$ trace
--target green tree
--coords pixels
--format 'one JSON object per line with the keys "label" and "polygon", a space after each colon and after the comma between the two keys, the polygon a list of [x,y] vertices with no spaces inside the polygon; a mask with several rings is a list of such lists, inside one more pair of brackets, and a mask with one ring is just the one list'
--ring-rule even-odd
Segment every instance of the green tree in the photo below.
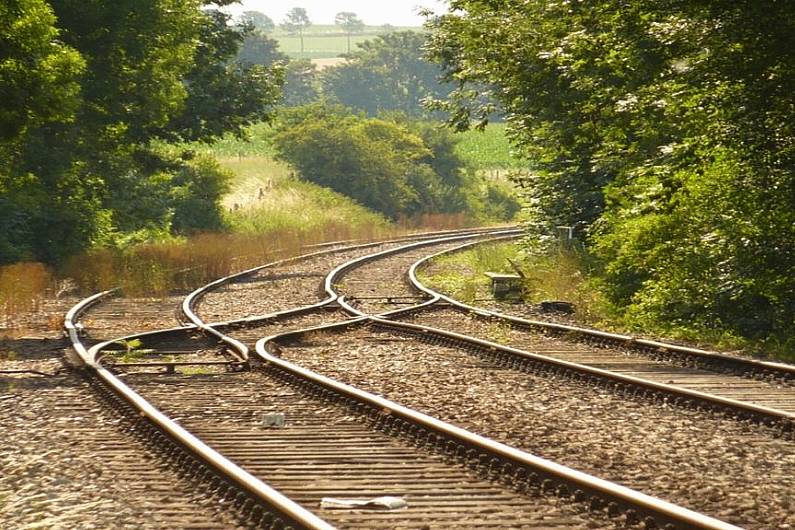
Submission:
{"label": "green tree", "polygon": [[275,30],[275,24],[273,20],[262,12],[248,10],[250,11],[244,11],[238,18],[237,23],[243,26],[249,26],[262,33],[269,33]]}
{"label": "green tree", "polygon": [[[0,172],[0,233],[0,260],[37,259],[53,263],[88,246],[112,243],[124,231],[139,231],[153,227],[178,231],[217,227],[217,207],[225,176],[208,165],[167,156],[151,145],[155,138],[210,140],[228,131],[239,132],[246,124],[267,116],[269,105],[278,98],[279,71],[257,67],[245,68],[229,63],[243,37],[228,24],[226,15],[202,9],[203,2],[150,0],[90,3],[73,0],[52,0],[48,8],[34,1],[3,3],[2,31],[23,30],[19,35],[8,34],[10,46],[2,46],[3,54],[23,53],[25,60],[7,63],[2,55],[3,75],[14,74],[1,90],[26,90],[25,99],[18,99],[28,119],[19,123],[12,138],[0,144],[5,163]],[[40,88],[22,86],[23,77],[35,81]],[[185,204],[202,204],[205,211],[191,211]]]}
{"label": "green tree", "polygon": [[273,66],[277,63],[287,64],[289,60],[288,56],[281,51],[277,41],[260,32],[255,30],[245,34],[242,44],[239,49],[236,57],[236,61],[241,64],[246,66],[255,65],[261,65],[269,68]]}
{"label": "green tree", "polygon": [[476,85],[491,87],[506,111],[513,141],[533,165],[532,177],[520,178],[535,209],[534,226],[544,229],[560,224],[587,226],[593,248],[604,261],[603,279],[608,293],[634,323],[722,329],[759,340],[794,340],[795,290],[792,281],[795,264],[793,209],[795,133],[791,117],[795,102],[795,59],[789,51],[795,46],[795,3],[772,0],[745,2],[695,0],[561,3],[506,1],[496,11],[492,1],[460,0],[451,2],[451,13],[432,21],[431,52],[458,87],[441,106],[451,112],[453,125],[464,127],[487,116],[486,110],[472,103]]}
{"label": "green tree", "polygon": [[316,65],[308,59],[295,59],[290,61],[287,65],[285,73],[284,96],[282,101],[284,105],[291,107],[309,104],[318,99],[319,95],[318,80],[318,73]]}
{"label": "green tree", "polygon": [[[0,264],[37,257],[37,237],[48,216],[57,217],[59,211],[64,209],[63,203],[80,203],[80,198],[66,190],[63,196],[53,200],[52,193],[36,174],[18,170],[19,162],[31,133],[41,126],[71,123],[80,105],[80,76],[84,73],[85,62],[78,52],[60,41],[55,17],[51,7],[41,0],[19,0],[0,3],[0,158],[4,161],[0,168]],[[54,244],[62,243],[56,239],[63,234],[53,230]],[[90,202],[90,192],[84,190],[84,194]],[[58,228],[56,222],[47,228]],[[53,202],[59,203],[55,208]]]}
{"label": "green tree", "polygon": [[78,76],[83,72],[85,64],[78,52],[58,40],[59,32],[55,25],[55,17],[50,7],[42,0],[18,0],[5,2],[0,5],[0,142],[7,142],[21,135],[29,127],[49,122],[67,121],[71,120],[79,102],[79,88]]}
{"label": "green tree", "polygon": [[[344,107],[317,103],[293,108],[280,113],[274,143],[281,158],[295,167],[303,178],[349,196],[366,206],[393,218],[428,213],[453,213],[464,212],[476,215],[487,213],[488,194],[498,196],[497,190],[476,177],[455,152],[456,139],[450,131],[439,127],[438,123],[412,121],[398,114],[386,115],[380,118],[369,118],[354,114]],[[491,211],[501,217],[512,213],[507,196],[499,195],[500,205]]]}
{"label": "green tree", "polygon": [[304,32],[312,24],[305,8],[297,7],[293,7],[287,14],[285,19],[281,25],[284,30],[292,35],[298,34],[300,41],[300,51],[303,56],[304,50]]}
{"label": "green tree", "polygon": [[303,178],[349,196],[366,206],[394,218],[401,214],[416,199],[416,192],[408,183],[407,174],[417,160],[428,153],[420,139],[391,123],[375,119],[363,119],[352,115],[327,113],[324,119],[318,119],[314,112],[310,119],[305,119],[297,123],[288,117],[289,126],[282,126],[274,139],[280,157],[295,167]]}
{"label": "green tree", "polygon": [[438,65],[430,62],[423,57],[423,50],[426,40],[425,36],[417,32],[407,31],[387,34],[359,44],[359,50],[348,55],[348,61],[338,66],[325,69],[322,74],[323,93],[328,97],[346,106],[363,111],[372,116],[384,111],[399,111],[413,117],[427,114],[422,102],[427,98],[442,98],[448,94],[451,87],[440,83],[441,72]]}
{"label": "green tree", "polygon": [[335,24],[342,28],[345,32],[347,37],[347,52],[350,53],[351,49],[351,34],[362,32],[365,26],[364,22],[358,18],[356,14],[352,12],[338,12],[335,17]]}
{"label": "green tree", "polygon": [[[229,23],[229,16],[217,10],[205,10],[199,26],[199,41],[202,45],[198,46],[191,62],[192,68],[184,75],[183,80],[187,94],[180,112],[175,113],[170,122],[164,129],[155,133],[160,137],[185,141],[211,141],[228,132],[240,135],[245,127],[254,123],[268,120],[273,109],[272,105],[281,97],[280,89],[283,78],[283,66],[279,61],[283,56],[276,50],[268,47],[276,42],[265,37],[259,41],[268,52],[274,54],[274,63],[250,63],[243,61],[230,61],[236,57],[240,57],[241,47],[247,36]],[[264,62],[268,57],[260,57]]]}

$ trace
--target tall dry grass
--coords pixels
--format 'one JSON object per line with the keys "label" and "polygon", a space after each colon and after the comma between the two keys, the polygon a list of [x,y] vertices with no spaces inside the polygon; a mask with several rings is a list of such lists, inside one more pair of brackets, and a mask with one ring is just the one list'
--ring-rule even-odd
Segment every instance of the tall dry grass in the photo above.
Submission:
{"label": "tall dry grass", "polygon": [[40,263],[26,262],[0,267],[0,318],[5,328],[14,329],[21,314],[39,311],[47,300],[57,298],[65,285],[81,296],[118,287],[127,296],[159,296],[187,292],[221,277],[269,262],[310,252],[312,245],[334,241],[348,241],[365,242],[405,235],[412,232],[452,229],[470,226],[470,220],[462,215],[433,214],[405,220],[397,224],[353,223],[342,220],[328,220],[321,226],[304,227],[298,226],[276,228],[259,234],[227,233],[200,234],[183,241],[139,245],[126,249],[97,249],[72,257],[56,272]]}
{"label": "tall dry grass", "polygon": [[397,225],[399,230],[405,231],[422,230],[449,230],[466,228],[474,226],[475,222],[469,214],[461,212],[462,213],[441,213],[423,214],[413,217],[399,219]]}
{"label": "tall dry grass", "polygon": [[7,328],[13,327],[15,316],[24,312],[38,311],[41,303],[49,289],[53,288],[55,284],[52,272],[44,264],[32,262],[21,262],[14,264],[0,267],[0,315]]}
{"label": "tall dry grass", "polygon": [[472,224],[466,217],[458,214],[436,214],[408,220],[399,225],[353,224],[342,220],[326,222],[323,226],[306,229],[299,227],[282,227],[258,234],[224,233],[211,233],[198,235],[183,242],[176,242],[140,245],[123,251],[107,249],[96,250],[71,258],[60,272],[60,276],[72,279],[82,293],[86,294],[118,287],[126,294],[132,296],[161,296],[169,293],[189,291],[221,277],[272,261],[306,253],[309,246],[332,241],[358,241],[363,242],[398,236],[418,230],[438,230],[459,228]]}

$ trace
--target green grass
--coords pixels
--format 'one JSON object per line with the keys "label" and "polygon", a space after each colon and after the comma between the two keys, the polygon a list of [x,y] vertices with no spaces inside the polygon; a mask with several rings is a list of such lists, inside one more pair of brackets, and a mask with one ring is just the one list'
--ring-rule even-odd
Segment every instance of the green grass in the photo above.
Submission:
{"label": "green grass", "polygon": [[267,157],[244,157],[219,160],[224,167],[231,170],[235,175],[231,191],[224,200],[227,222],[235,232],[248,233],[257,233],[288,229],[304,232],[318,230],[324,227],[350,225],[355,228],[370,226],[376,229],[386,230],[389,224],[385,218],[357,204],[350,199],[328,189],[297,179],[287,165]]}
{"label": "green grass", "polygon": [[369,225],[377,229],[385,229],[389,224],[386,219],[357,204],[350,199],[325,188],[299,180],[287,164],[274,159],[274,150],[270,142],[272,129],[269,125],[260,123],[248,128],[248,142],[228,135],[214,145],[192,144],[191,149],[216,156],[222,167],[231,171],[234,176],[229,193],[224,197],[223,204],[226,210],[226,220],[233,231],[250,234],[279,230],[312,231],[324,227],[348,224],[363,227]]}
{"label": "green grass", "polygon": [[[291,168],[286,164],[276,160],[269,156],[218,157],[219,162],[223,168],[230,170],[234,174],[230,190],[224,198],[223,205],[228,209],[245,208],[261,201],[266,196],[266,192],[275,187],[282,187],[287,180],[291,178]],[[262,192],[263,197],[259,197]]]}
{"label": "green grass", "polygon": [[[307,58],[311,59],[320,58],[329,58],[338,57],[348,52],[347,45],[347,37],[343,35],[314,36],[310,35],[304,36],[304,51],[302,55],[300,48],[300,41],[299,37],[286,35],[275,38],[279,43],[280,50],[292,58]],[[351,51],[357,51],[357,44],[373,39],[375,35],[351,35]]]}
{"label": "green grass", "polygon": [[272,156],[276,153],[270,141],[273,131],[272,127],[266,123],[256,123],[247,128],[245,139],[238,138],[228,133],[214,144],[198,143],[187,144],[190,149],[198,153],[211,155],[219,158],[238,157],[257,157]]}
{"label": "green grass", "polygon": [[466,161],[479,170],[490,170],[521,169],[527,167],[527,162],[521,160],[512,154],[510,145],[506,133],[506,125],[502,123],[489,123],[483,131],[471,130],[460,133],[460,141],[456,148],[457,153]]}
{"label": "green grass", "polygon": [[478,300],[490,297],[490,283],[484,272],[509,272],[510,266],[508,259],[516,259],[516,250],[513,244],[490,244],[488,245],[479,245],[472,249],[445,255],[433,260],[432,265],[419,271],[419,278],[430,287],[440,291],[466,303],[473,303]]}
{"label": "green grass", "polygon": [[490,283],[484,272],[498,272],[511,273],[515,272],[508,259],[517,264],[524,275],[522,299],[527,303],[537,303],[543,300],[562,300],[574,303],[577,311],[574,317],[581,323],[590,325],[598,324],[614,330],[617,323],[610,321],[611,315],[608,307],[599,291],[587,281],[587,265],[579,254],[564,248],[545,256],[523,256],[515,243],[498,243],[477,246],[468,250],[443,256],[435,260],[429,268],[420,271],[420,278],[430,286],[465,302],[491,297]]}
{"label": "green grass", "polygon": [[265,204],[230,212],[226,220],[234,231],[244,233],[258,233],[281,230],[293,230],[304,233],[335,226],[348,226],[353,230],[366,227],[387,230],[389,223],[386,219],[357,204],[353,203],[350,199],[325,188],[297,180],[281,188],[275,188],[269,192],[271,197]]}

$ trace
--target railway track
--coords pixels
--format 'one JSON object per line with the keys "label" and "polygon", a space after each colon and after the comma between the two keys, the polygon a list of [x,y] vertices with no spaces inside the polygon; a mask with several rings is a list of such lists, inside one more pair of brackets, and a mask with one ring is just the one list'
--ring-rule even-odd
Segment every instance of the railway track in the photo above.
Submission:
{"label": "railway track", "polygon": [[[209,514],[202,511],[201,504],[226,507],[230,500],[240,509],[231,511],[248,525],[281,527],[284,523],[310,528],[323,528],[327,525],[282,497],[237,468],[141,399],[111,372],[130,372],[166,369],[168,373],[189,368],[196,371],[237,370],[241,364],[231,349],[222,347],[217,341],[200,336],[190,327],[151,334],[157,337],[159,349],[156,353],[125,339],[133,330],[153,330],[182,323],[174,312],[180,297],[145,299],[113,298],[107,293],[81,302],[71,310],[66,320],[68,333],[78,354],[77,362],[83,365],[91,386],[113,410],[113,414],[128,418],[131,425],[129,429],[177,466],[179,473],[186,473],[194,480],[209,486],[208,495],[194,494],[191,501],[199,504],[184,510],[173,497],[187,484],[192,490],[194,483],[167,484],[172,491],[169,497],[162,497],[163,486],[135,477],[157,475],[148,467],[139,465],[143,458],[137,458],[132,466],[140,474],[127,476],[134,488],[152,489],[158,497],[155,501],[142,494],[136,498],[154,506],[151,516],[155,525],[173,528],[192,527],[198,528],[233,527],[226,509]],[[89,344],[105,343],[105,348],[116,353],[106,355],[104,367],[96,349],[90,353],[83,345],[83,341]],[[113,454],[131,456],[117,440]],[[163,518],[158,517],[160,508],[171,516]],[[136,520],[137,527],[147,527],[146,523]],[[94,451],[94,456],[102,456],[102,451]],[[109,462],[123,463],[108,457]]]}
{"label": "railway track", "polygon": [[81,317],[81,324],[85,329],[84,338],[85,342],[94,343],[145,331],[150,331],[182,325],[184,320],[179,312],[179,306],[185,295],[173,294],[165,297],[138,297],[116,296],[107,298],[103,303],[90,306]]}
{"label": "railway track", "polygon": [[[561,508],[553,497],[530,498],[446,462],[443,457],[415,447],[406,441],[373,428],[376,419],[330,396],[319,395],[274,368],[234,373],[210,366],[196,366],[195,370],[166,374],[136,366],[122,378],[128,386],[209,446],[291,499],[335,526],[351,528],[447,528],[452,524],[466,528],[587,528],[600,519],[581,514],[582,510]],[[338,510],[321,508],[322,498],[368,499],[385,495],[403,498],[409,504],[403,510]],[[147,341],[148,348],[159,351],[157,338]],[[193,339],[187,336],[183,349],[191,347]],[[598,527],[613,527],[606,519]],[[173,337],[165,347],[170,351],[174,343]]]}
{"label": "railway track", "polygon": [[323,288],[322,280],[335,265],[374,253],[397,248],[412,242],[431,241],[440,237],[452,237],[471,238],[484,234],[484,230],[461,230],[448,232],[424,234],[408,238],[399,238],[385,241],[342,246],[333,246],[295,258],[282,260],[244,271],[218,280],[191,293],[183,302],[183,313],[196,311],[202,322],[219,322],[237,320],[273,314],[299,306],[318,304],[329,300]]}
{"label": "railway track", "polygon": [[[292,363],[409,406],[424,413],[523,450],[742,526],[752,528],[772,528],[793,523],[789,494],[795,486],[795,446],[768,428],[727,420],[712,413],[673,407],[666,402],[632,399],[598,386],[586,385],[559,377],[524,373],[488,359],[475,357],[457,347],[433,345],[364,324],[353,331],[290,333],[271,339],[277,345],[272,351]],[[737,484],[743,484],[743,491],[738,493]],[[754,501],[764,497],[765,504]]]}
{"label": "railway track", "polygon": [[[726,398],[746,397],[743,390],[727,389],[722,387],[749,387],[762,390],[763,396],[757,400],[757,406],[701,392],[689,392],[687,388],[677,387],[670,384],[670,377],[665,383],[642,380],[635,376],[642,375],[636,371],[631,374],[619,370],[609,371],[604,369],[617,366],[602,365],[597,373],[579,364],[569,373],[571,363],[562,364],[554,362],[545,363],[547,356],[533,356],[534,367],[529,366],[523,352],[506,348],[501,353],[499,344],[469,341],[464,336],[433,332],[427,324],[406,329],[377,318],[370,318],[374,328],[416,337],[439,344],[443,343],[465,349],[478,351],[485,359],[485,365],[493,365],[481,374],[477,381],[496,375],[503,378],[506,367],[527,370],[532,368],[538,372],[550,374],[557,379],[564,375],[570,378],[583,380],[587,375],[591,384],[598,384],[596,377],[607,375],[601,386],[614,393],[636,397],[635,401],[655,401],[663,403],[663,408],[669,409],[671,404],[700,407],[708,413],[696,413],[692,421],[705,422],[707,426],[716,419],[712,412],[716,410],[740,418],[745,418],[776,425],[774,430],[763,429],[744,434],[742,425],[732,436],[733,447],[727,451],[715,451],[715,455],[723,454],[730,461],[736,461],[736,454],[746,454],[745,446],[759,446],[763,452],[767,451],[765,457],[759,459],[759,468],[754,473],[764,482],[769,465],[782,466],[776,480],[781,479],[777,492],[771,495],[777,499],[778,509],[771,512],[757,504],[756,509],[737,514],[731,514],[733,499],[724,504],[711,502],[701,504],[715,513],[724,513],[738,521],[757,521],[753,525],[758,527],[779,526],[786,517],[789,509],[786,493],[791,486],[793,458],[789,451],[790,445],[776,438],[783,434],[784,439],[792,437],[792,416],[786,411],[786,403],[792,401],[786,397],[787,388],[779,389],[775,385],[731,375],[708,373],[707,382],[723,391]],[[342,345],[328,346],[328,352],[319,354],[322,361],[312,364],[314,353],[290,357],[328,374],[345,379],[346,374],[357,374],[357,369],[367,364],[368,372],[359,374],[359,378],[348,381],[374,389],[390,388],[391,380],[412,381],[414,377],[423,382],[417,385],[433,388],[434,383],[445,378],[445,374],[437,374],[430,370],[435,376],[421,377],[427,368],[419,373],[410,372],[408,377],[400,370],[390,370],[390,363],[397,355],[403,341],[389,334],[376,339],[369,338],[381,347],[385,345],[388,353],[378,356],[360,342],[352,342]],[[384,278],[400,276],[394,271],[405,270],[408,259],[394,260],[397,265],[393,267],[382,264],[371,264],[366,258],[339,268],[345,274],[330,275],[326,285],[337,286],[336,294],[345,296],[342,303],[352,315],[361,315],[364,309],[375,311],[382,310],[389,298],[407,296],[410,288],[407,283],[374,281],[375,274],[382,274]],[[721,469],[718,475],[707,473],[718,481],[725,480],[730,484],[747,478],[743,463],[731,469],[723,469],[719,458],[711,463],[702,462],[705,472],[715,469]],[[431,414],[444,416],[445,411],[434,408],[433,403],[438,395],[463,396],[473,387],[470,383],[458,388],[439,387],[428,397],[429,401],[419,401],[417,406],[426,406]],[[689,429],[679,430],[673,429],[674,433],[690,441],[687,445],[692,456],[701,452],[698,439],[709,435],[708,431],[683,433]],[[302,344],[304,333],[293,333],[274,338],[278,342],[284,355],[292,355],[289,348],[285,349],[284,345],[296,341]],[[446,327],[462,327],[461,321],[469,319],[469,313],[476,310],[465,307],[466,315],[456,312],[445,320]],[[395,312],[396,317],[402,313],[411,316],[405,318],[424,318],[425,314],[452,313],[449,309],[427,309],[419,313],[413,311]],[[510,415],[510,420],[488,432],[498,434],[506,432],[512,424],[522,423],[522,416]],[[412,360],[422,357],[422,350],[401,357],[401,367],[412,368]],[[472,405],[463,399],[450,406],[454,410],[464,410]],[[637,364],[634,358],[627,361],[627,353],[613,351],[611,355],[620,355],[625,369],[633,360]],[[420,365],[427,367],[447,363],[443,357]],[[690,382],[701,376],[698,370],[684,367],[683,371],[694,375]],[[393,399],[403,402],[406,396],[398,390],[394,390]],[[504,338],[514,331],[504,326],[497,330]],[[525,396],[513,392],[516,401],[520,402],[531,398],[529,394]],[[466,357],[458,357],[454,363],[458,367],[467,364]],[[683,496],[681,502],[699,504],[699,500]],[[599,358],[599,352],[593,354],[594,348],[586,348],[584,354]],[[567,350],[583,349],[582,343],[576,343],[573,349],[570,342],[566,346]],[[353,360],[348,359],[350,351],[364,351]],[[662,463],[666,461],[666,449],[664,446],[658,457]],[[770,462],[779,455],[787,455],[782,462]],[[630,417],[639,415],[636,406],[635,410],[625,411]],[[365,303],[346,304],[347,300],[352,299],[358,301],[360,297]],[[320,331],[313,331],[308,335],[315,341]],[[671,491],[655,488],[657,494],[667,494]],[[437,300],[444,298],[437,293],[427,293]],[[632,482],[640,488],[647,487],[645,482]],[[783,410],[768,407],[784,403]],[[701,489],[709,488],[709,483],[700,482]],[[366,280],[361,282],[354,276],[353,271]],[[659,433],[660,439],[668,439],[666,432]],[[651,373],[665,372],[669,367],[664,367]],[[488,390],[480,394],[481,402],[488,394]],[[480,410],[481,415],[488,416],[489,410]],[[595,334],[597,339],[604,340],[604,334]],[[677,416],[671,416],[668,421],[677,421]],[[452,415],[453,420],[461,420],[460,416]],[[520,386],[523,379],[519,378],[515,383]],[[503,366],[494,366],[494,361],[498,361]],[[488,314],[493,326],[494,316]],[[621,447],[613,447],[614,451],[621,451]],[[540,340],[549,341],[547,337],[541,336]],[[382,286],[374,291],[372,285]],[[644,447],[643,443],[637,443],[637,447]],[[686,450],[682,458],[689,457]],[[340,342],[338,337],[331,342]],[[531,397],[536,400],[540,397],[536,395]],[[359,293],[367,293],[362,298]],[[717,379],[723,384],[715,384]],[[511,442],[519,442],[512,437]],[[634,439],[633,443],[643,441]],[[377,362],[372,362],[373,358],[377,358]],[[554,347],[546,350],[555,351]],[[649,428],[655,426],[653,421]],[[307,352],[313,348],[307,347]],[[681,497],[675,497],[679,502]],[[598,466],[594,471],[599,472]],[[687,483],[680,480],[680,484]]]}
{"label": "railway track", "polygon": [[[147,447],[140,438],[133,437],[135,421],[118,415],[105,400],[96,397],[102,390],[93,386],[92,381],[64,368],[60,350],[54,345],[43,354],[29,355],[20,353],[14,362],[19,371],[15,373],[0,373],[0,477],[0,527],[8,529],[39,528],[134,529],[185,528],[222,529],[245,528],[235,518],[229,517],[222,505],[210,501],[197,490],[191,481],[180,479],[162,454]],[[0,370],[9,367],[10,363],[0,360]]]}
{"label": "railway track", "polygon": [[[187,463],[193,475],[230,499],[251,525],[286,525],[310,528],[328,523],[322,520],[303,521],[318,516],[342,527],[448,528],[454,525],[503,528],[598,527],[629,523],[649,527],[730,528],[725,523],[558,466],[332,380],[271,355],[269,348],[293,352],[304,347],[305,340],[323,342],[324,332],[295,333],[289,331],[344,320],[350,334],[366,329],[378,344],[391,347],[417,341],[379,328],[404,325],[354,314],[361,308],[381,312],[409,306],[409,311],[419,302],[416,292],[381,299],[373,281],[395,283],[379,266],[371,267],[363,255],[377,251],[381,258],[394,254],[404,268],[428,252],[424,248],[451,249],[461,244],[437,237],[438,241],[354,249],[329,248],[301,261],[275,263],[215,282],[184,299],[183,310],[194,325],[137,336],[144,343],[132,361],[116,340],[83,351],[87,366],[154,432],[152,436]],[[355,494],[364,497],[386,492],[398,494],[409,501],[409,508],[398,512],[343,511],[319,509],[319,498]],[[290,301],[272,295],[297,279],[302,307],[290,309]],[[317,292],[321,272],[328,270],[329,259],[361,260],[339,266],[324,280],[325,293]],[[339,277],[364,266],[369,286]],[[223,306],[242,299],[258,299],[257,309]],[[249,346],[265,335],[278,335],[270,341],[259,340],[256,357],[250,357]],[[337,354],[328,357],[326,369],[339,359]],[[341,299],[336,290],[351,288]],[[582,511],[585,504],[595,512]],[[461,237],[483,237],[481,233]],[[74,341],[78,330],[71,328]]]}
{"label": "railway track", "polygon": [[[255,338],[269,332],[275,331],[283,325],[297,327],[311,325],[315,325],[334,318],[334,314],[330,311],[323,312],[322,305],[333,305],[338,302],[333,294],[334,284],[334,275],[353,267],[349,262],[339,267],[327,277],[325,284],[327,293],[332,295],[324,301],[289,313],[273,315],[258,319],[247,319],[242,325],[238,324],[215,326],[215,329],[222,329],[235,339],[250,345]],[[408,245],[401,249],[389,249],[381,251],[381,255],[394,255],[406,264],[416,261],[417,257],[427,252],[424,245]],[[375,278],[378,272],[374,271],[366,274],[368,281],[385,281],[391,278]],[[446,241],[436,243],[443,248],[450,248],[456,244]],[[191,301],[186,301],[186,311],[190,317]],[[266,365],[272,365],[279,361],[265,359]],[[367,259],[358,258],[353,262],[366,262]],[[192,318],[197,324],[202,325],[201,319]],[[284,322],[288,318],[297,320],[291,323]],[[405,256],[407,248],[411,255]],[[295,367],[284,367],[289,371]],[[547,477],[546,482],[553,482]],[[264,351],[260,355],[268,355]],[[613,509],[617,506],[613,502]]]}
{"label": "railway track", "polygon": [[[539,321],[470,306],[423,285],[415,274],[419,267],[426,266],[435,257],[449,251],[444,251],[433,256],[426,256],[415,264],[409,272],[409,279],[413,287],[451,307],[417,314],[401,318],[426,325],[448,327],[450,322],[455,322],[470,335],[485,337],[489,335],[488,328],[497,324],[502,326],[499,339],[502,343],[529,352],[656,383],[749,403],[784,412],[786,417],[795,418],[795,366],[727,355],[627,336]],[[472,246],[467,244],[452,250],[461,251]]]}
{"label": "railway track", "polygon": [[[422,285],[416,277],[416,269],[430,258],[424,257],[410,266],[411,251],[398,256],[383,253],[353,260],[330,273],[326,281],[328,292],[335,296],[350,315],[369,318],[398,332],[445,343],[455,343],[530,369],[553,372],[579,379],[583,378],[636,393],[665,396],[681,405],[707,407],[764,423],[777,425],[785,435],[791,436],[795,425],[795,386],[789,384],[795,374],[795,367],[749,360],[553,323],[531,321],[465,305]],[[428,301],[407,308],[383,312],[385,300],[415,296],[417,292],[423,293]],[[405,278],[403,282],[385,281],[389,276]],[[461,245],[441,250],[437,255],[453,250],[460,250]],[[471,341],[472,336],[480,337],[480,341]],[[415,325],[399,324],[408,320]],[[570,340],[557,340],[556,335]]]}

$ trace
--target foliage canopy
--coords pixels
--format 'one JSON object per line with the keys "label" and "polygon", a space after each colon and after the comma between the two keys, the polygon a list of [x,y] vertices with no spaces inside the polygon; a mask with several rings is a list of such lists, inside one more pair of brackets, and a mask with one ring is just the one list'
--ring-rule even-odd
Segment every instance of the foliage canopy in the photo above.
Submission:
{"label": "foliage canopy", "polygon": [[227,132],[239,134],[251,122],[268,118],[270,105],[277,99],[281,73],[279,69],[229,63],[243,38],[238,28],[228,25],[228,15],[204,9],[201,0],[146,0],[107,2],[15,0],[0,5],[0,75],[3,97],[0,106],[0,152],[5,162],[0,169],[0,264],[28,258],[57,264],[67,256],[92,245],[109,244],[123,240],[121,233],[151,230],[167,234],[219,227],[218,203],[226,176],[214,163],[190,155],[168,154],[153,146],[153,139],[209,141]]}
{"label": "foliage canopy", "polygon": [[539,0],[489,2],[477,0],[453,0],[451,13],[434,20],[430,48],[457,87],[445,104],[458,128],[483,117],[488,111],[473,104],[473,86],[490,86],[506,112],[514,143],[534,167],[533,176],[522,181],[534,210],[533,231],[537,236],[560,224],[583,228],[605,268],[601,277],[607,292],[633,323],[720,329],[758,340],[792,340],[795,311],[795,137],[793,118],[795,100],[795,3],[776,1],[629,0],[550,3]]}

